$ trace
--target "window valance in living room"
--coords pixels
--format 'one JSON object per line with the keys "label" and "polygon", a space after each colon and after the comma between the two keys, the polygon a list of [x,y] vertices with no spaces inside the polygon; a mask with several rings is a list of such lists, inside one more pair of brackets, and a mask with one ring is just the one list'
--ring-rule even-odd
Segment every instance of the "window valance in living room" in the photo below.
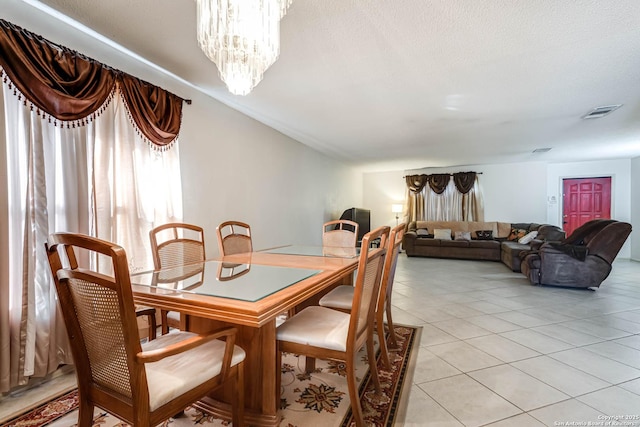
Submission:
{"label": "window valance in living room", "polygon": [[448,185],[452,176],[457,190],[462,194],[466,194],[473,188],[477,173],[475,172],[458,172],[451,174],[433,174],[427,175],[425,174],[404,176],[409,190],[414,193],[420,193],[427,184],[437,194],[442,194]]}
{"label": "window valance in living room", "polygon": [[42,117],[48,116],[70,127],[83,125],[101,113],[106,103],[118,92],[126,105],[130,119],[141,135],[157,149],[168,149],[177,137],[180,129],[183,99],[165,90],[55,43],[0,18],[0,75],[12,83],[17,96],[23,96]]}

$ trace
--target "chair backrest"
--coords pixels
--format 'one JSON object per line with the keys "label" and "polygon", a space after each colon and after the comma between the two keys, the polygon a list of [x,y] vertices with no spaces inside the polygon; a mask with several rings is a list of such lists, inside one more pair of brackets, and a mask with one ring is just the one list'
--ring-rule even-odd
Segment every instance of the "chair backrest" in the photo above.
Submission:
{"label": "chair backrest", "polygon": [[357,239],[359,226],[356,222],[348,220],[333,220],[323,224],[323,246],[334,247],[355,247],[357,243]]}
{"label": "chair backrest", "polygon": [[[49,263],[52,272],[71,346],[78,377],[85,379],[77,385],[86,396],[95,387],[105,390],[120,400],[129,402],[133,401],[148,402],[148,390],[144,368],[135,361],[136,354],[141,351],[127,259],[124,249],[112,243],[80,234],[66,233],[51,234],[46,245]],[[78,249],[83,249],[95,254],[102,254],[112,262],[113,276],[105,275],[91,269],[79,268],[76,261]]]}
{"label": "chair backrest", "polygon": [[[363,236],[355,284],[348,338],[348,345],[355,345],[357,349],[366,338],[367,332],[373,328],[376,307],[384,262],[387,251],[387,240],[389,236],[389,226],[382,226],[368,233]],[[379,238],[381,243],[379,248],[370,248],[372,241]]]}
{"label": "chair backrest", "polygon": [[155,269],[167,268],[199,262],[205,260],[205,253],[204,232],[202,228],[195,225],[183,223],[169,223],[156,227],[150,231],[150,239]]}
{"label": "chair backrest", "polygon": [[592,237],[587,244],[588,251],[588,255],[596,255],[608,262],[611,265],[616,257],[632,230],[631,224],[624,222],[613,221],[605,226],[602,230]]}
{"label": "chair backrest", "polygon": [[253,252],[251,230],[248,224],[238,221],[227,221],[220,224],[216,229],[217,234],[219,251],[221,256],[231,255],[241,253]]}
{"label": "chair backrest", "polygon": [[389,236],[386,256],[384,265],[380,291],[380,296],[377,309],[379,313],[382,313],[385,308],[385,298],[387,299],[391,297],[392,289],[394,280],[397,261],[406,227],[406,224],[403,223],[391,229]]}
{"label": "chair backrest", "polygon": [[606,226],[617,221],[609,219],[595,219],[586,222],[574,230],[562,243],[569,245],[585,245],[598,233]]}

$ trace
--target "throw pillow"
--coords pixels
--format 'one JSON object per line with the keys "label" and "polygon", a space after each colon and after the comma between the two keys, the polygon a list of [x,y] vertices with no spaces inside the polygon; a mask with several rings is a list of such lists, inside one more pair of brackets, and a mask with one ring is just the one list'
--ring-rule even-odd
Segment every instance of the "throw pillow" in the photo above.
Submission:
{"label": "throw pillow", "polygon": [[449,229],[435,229],[434,232],[434,237],[435,239],[446,240],[452,240],[451,235],[451,230]]}
{"label": "throw pillow", "polygon": [[507,240],[512,241],[516,241],[523,237],[527,234],[527,230],[523,229],[518,229],[512,228],[510,234],[507,239]]}
{"label": "throw pillow", "polygon": [[471,240],[471,237],[470,232],[455,231],[455,240]]}
{"label": "throw pillow", "polygon": [[476,231],[477,240],[492,240],[493,238],[493,230],[480,230]]}
{"label": "throw pillow", "polygon": [[417,229],[416,232],[417,235],[420,236],[427,236],[429,234],[427,229]]}
{"label": "throw pillow", "polygon": [[519,239],[518,242],[522,244],[526,244],[530,243],[533,239],[537,237],[538,233],[537,231],[532,231]]}

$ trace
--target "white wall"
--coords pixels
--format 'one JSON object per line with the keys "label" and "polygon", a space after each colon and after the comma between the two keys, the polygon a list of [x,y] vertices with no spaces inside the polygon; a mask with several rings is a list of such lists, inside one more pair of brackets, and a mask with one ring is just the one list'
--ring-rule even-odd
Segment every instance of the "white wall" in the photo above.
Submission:
{"label": "white wall", "polygon": [[485,220],[516,223],[518,222],[547,223],[545,203],[546,203],[546,190],[544,186],[544,178],[546,174],[546,164],[539,162],[526,162],[528,163],[485,165],[468,167],[465,169],[483,173],[479,178],[485,203]]}
{"label": "white wall", "polygon": [[[404,204],[406,193],[406,186],[404,176],[404,171],[391,171],[393,172],[365,173],[363,177],[363,208],[371,209],[371,228],[373,229],[382,225],[395,226],[396,224],[395,214],[391,212],[392,204]],[[401,216],[399,221],[402,221]]]}
{"label": "white wall", "polygon": [[195,91],[188,96],[193,96],[193,104],[184,108],[180,147],[185,221],[199,224],[206,229],[207,256],[218,254],[214,228],[223,221],[233,219],[244,221],[251,225],[255,249],[287,244],[321,244],[322,222],[339,217],[344,209],[362,204],[362,175],[353,168],[331,159]]}
{"label": "white wall", "polygon": [[633,228],[635,229],[630,236],[631,258],[637,261],[640,261],[640,187],[640,157],[637,157],[631,160],[631,209],[631,223]]}
{"label": "white wall", "polygon": [[416,174],[449,173],[465,171],[483,172],[478,176],[485,204],[485,220],[490,221],[517,222],[546,222],[546,165],[539,162],[530,163],[487,165],[473,165],[444,168],[428,168],[417,170],[374,173],[364,173],[364,192],[363,199],[367,208],[371,209],[372,221],[372,227],[395,224],[395,215],[391,213],[391,205],[404,200],[406,189],[405,181],[403,177],[407,174]]}

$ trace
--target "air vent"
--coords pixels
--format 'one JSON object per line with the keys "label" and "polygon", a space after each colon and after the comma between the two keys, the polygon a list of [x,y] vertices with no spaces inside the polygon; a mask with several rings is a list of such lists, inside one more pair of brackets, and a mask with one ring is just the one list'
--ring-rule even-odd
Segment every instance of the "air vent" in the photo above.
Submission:
{"label": "air vent", "polygon": [[544,153],[549,151],[552,149],[549,147],[545,148],[538,148],[532,151],[532,153]]}
{"label": "air vent", "polygon": [[599,118],[605,116],[610,113],[622,106],[622,104],[613,105],[603,106],[595,108],[583,116],[581,117],[584,119],[588,119]]}

